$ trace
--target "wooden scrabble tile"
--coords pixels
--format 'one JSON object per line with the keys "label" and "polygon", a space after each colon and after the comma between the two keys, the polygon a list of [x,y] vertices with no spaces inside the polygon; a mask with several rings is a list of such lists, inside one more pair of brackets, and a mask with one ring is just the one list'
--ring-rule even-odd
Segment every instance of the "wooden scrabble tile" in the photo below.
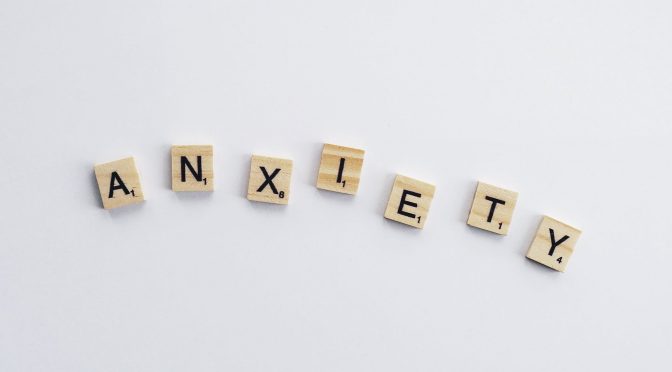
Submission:
{"label": "wooden scrabble tile", "polygon": [[134,158],[130,157],[107,163],[95,165],[94,170],[102,200],[105,209],[110,209],[137,203],[144,201],[144,197],[141,186],[138,172],[135,163]]}
{"label": "wooden scrabble tile", "polygon": [[358,189],[365,151],[359,149],[351,148],[329,144],[325,144],[323,148],[316,186],[321,189],[354,195]]}
{"label": "wooden scrabble tile", "polygon": [[429,210],[435,191],[435,186],[421,181],[400,175],[397,175],[395,179],[388,203],[384,215],[385,218],[418,228],[423,228],[426,221]]}
{"label": "wooden scrabble tile", "polygon": [[537,231],[534,239],[527,253],[526,257],[558,271],[565,272],[566,267],[573,252],[577,241],[582,231],[547,216],[544,216]]}
{"label": "wooden scrabble tile", "polygon": [[251,160],[250,173],[247,199],[254,201],[279,204],[288,204],[290,190],[291,176],[293,164],[292,160],[252,155]]}
{"label": "wooden scrabble tile", "polygon": [[500,188],[480,182],[478,182],[474,198],[468,219],[467,224],[471,226],[502,235],[507,235],[515,206],[517,201],[518,193]]}
{"label": "wooden scrabble tile", "polygon": [[172,146],[171,150],[172,174],[172,190],[177,192],[186,191],[214,191],[213,158],[213,147],[210,145],[190,145],[188,146]]}

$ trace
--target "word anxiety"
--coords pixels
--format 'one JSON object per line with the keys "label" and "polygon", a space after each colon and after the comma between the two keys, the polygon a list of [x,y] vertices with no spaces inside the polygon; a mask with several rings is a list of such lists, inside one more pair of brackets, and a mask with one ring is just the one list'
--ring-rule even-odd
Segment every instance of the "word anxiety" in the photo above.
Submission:
{"label": "word anxiety", "polygon": [[[434,185],[401,175],[396,175],[384,214],[385,218],[420,229],[424,228],[435,191]],[[316,185],[323,190],[355,195],[359,186],[365,151],[358,149],[328,144],[324,144]],[[213,147],[208,145],[193,145],[189,146],[171,146],[172,171],[172,189],[177,192],[188,191],[214,191],[213,156]],[[290,184],[293,164],[292,160],[253,155],[251,158],[247,198],[252,201],[279,204],[288,204],[290,195]],[[581,231],[555,219],[544,215],[526,256],[530,259],[561,272],[565,271]],[[468,225],[501,235],[507,235],[518,196],[517,192],[478,182],[470,212],[467,221]],[[108,163],[96,165],[94,169],[104,209],[114,208],[145,201],[134,159],[130,157]]]}

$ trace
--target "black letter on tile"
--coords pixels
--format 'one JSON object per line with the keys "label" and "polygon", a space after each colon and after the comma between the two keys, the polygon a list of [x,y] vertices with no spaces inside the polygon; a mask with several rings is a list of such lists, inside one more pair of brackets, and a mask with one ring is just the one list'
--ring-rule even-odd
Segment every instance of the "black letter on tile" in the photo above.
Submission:
{"label": "black letter on tile", "polygon": [[491,222],[494,215],[495,209],[497,204],[500,204],[505,205],[505,201],[495,198],[494,197],[486,196],[485,199],[491,202],[492,202],[487,220],[487,222]]}
{"label": "black letter on tile", "polygon": [[345,164],[345,158],[341,158],[339,164],[339,168],[336,182],[339,183],[341,183]]}
{"label": "black letter on tile", "polygon": [[264,176],[265,180],[262,184],[257,190],[257,192],[262,192],[267,185],[270,186],[271,189],[274,194],[278,194],[278,192],[275,186],[272,181],[272,179],[282,170],[277,168],[276,168],[270,176],[269,175],[265,167],[260,167],[261,171]]}
{"label": "black letter on tile", "polygon": [[417,207],[417,203],[413,202],[410,202],[406,200],[406,196],[409,195],[419,198],[420,198],[422,194],[407,190],[403,190],[400,202],[397,213],[399,214],[407,217],[414,218],[417,216],[415,214],[407,212],[403,210],[404,205],[407,205],[413,207]]}
{"label": "black letter on tile", "polygon": [[189,161],[186,156],[181,156],[181,181],[186,183],[186,168],[188,168],[191,173],[198,182],[203,182],[202,165],[202,157],[197,155],[197,172]]}
{"label": "black letter on tile", "polygon": [[556,243],[555,238],[555,234],[553,229],[549,227],[551,243],[551,247],[548,254],[549,256],[553,256],[553,255],[555,248],[570,238],[569,236],[565,235],[558,241]]}
{"label": "black letter on tile", "polygon": [[[111,175],[110,185],[108,198],[113,198],[114,196],[114,191],[119,189],[123,190],[124,194],[127,195],[130,193],[126,186],[119,175],[116,171],[113,171]],[[115,185],[115,179],[118,184]]]}

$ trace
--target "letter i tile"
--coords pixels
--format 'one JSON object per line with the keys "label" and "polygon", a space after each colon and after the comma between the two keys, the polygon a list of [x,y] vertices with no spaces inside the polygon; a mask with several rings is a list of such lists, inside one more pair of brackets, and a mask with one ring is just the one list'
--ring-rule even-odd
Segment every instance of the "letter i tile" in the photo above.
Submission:
{"label": "letter i tile", "polygon": [[357,193],[358,188],[360,181],[361,174],[365,151],[358,149],[328,144],[324,144],[316,186],[321,189],[331,191],[353,195]]}

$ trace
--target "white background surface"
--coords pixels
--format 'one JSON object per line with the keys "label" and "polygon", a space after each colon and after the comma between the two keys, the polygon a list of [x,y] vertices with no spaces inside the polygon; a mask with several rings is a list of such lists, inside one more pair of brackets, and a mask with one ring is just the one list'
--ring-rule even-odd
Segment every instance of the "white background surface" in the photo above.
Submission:
{"label": "white background surface", "polygon": [[[672,332],[670,213],[672,117],[672,7],[669,1],[156,1],[4,1],[0,3],[0,153],[2,160],[0,223],[0,371],[486,371],[671,370]],[[169,148],[171,144],[213,143],[216,154],[216,193],[180,196],[170,190]],[[91,167],[129,155],[135,155],[148,201],[142,205],[109,212],[102,209]],[[314,183],[323,141],[367,149],[361,188],[356,198],[316,190]],[[557,273],[523,258],[543,213],[584,229],[566,274]],[[437,184],[437,192],[425,230],[419,231],[382,219],[384,207],[396,172]],[[290,206],[263,205],[245,200],[250,153],[294,158],[295,166]],[[469,228],[465,223],[477,179],[521,192],[509,236],[503,237]]]}

